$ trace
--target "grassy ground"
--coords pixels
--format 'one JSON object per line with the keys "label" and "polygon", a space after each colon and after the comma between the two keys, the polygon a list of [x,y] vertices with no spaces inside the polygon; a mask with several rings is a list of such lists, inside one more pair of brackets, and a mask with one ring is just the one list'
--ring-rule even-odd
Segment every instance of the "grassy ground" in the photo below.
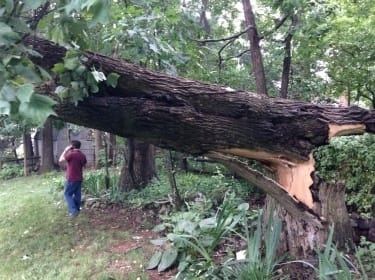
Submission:
{"label": "grassy ground", "polygon": [[[90,215],[83,210],[80,216],[73,218],[66,216],[66,208],[62,192],[51,191],[51,178],[36,176],[27,178],[15,179],[7,181],[0,181],[0,279],[125,279],[151,279],[141,264],[147,262],[144,252],[138,248],[127,254],[120,250],[113,250],[115,244],[132,239],[132,235],[118,227],[98,228]],[[121,264],[125,267],[133,266],[124,273],[117,264]]]}

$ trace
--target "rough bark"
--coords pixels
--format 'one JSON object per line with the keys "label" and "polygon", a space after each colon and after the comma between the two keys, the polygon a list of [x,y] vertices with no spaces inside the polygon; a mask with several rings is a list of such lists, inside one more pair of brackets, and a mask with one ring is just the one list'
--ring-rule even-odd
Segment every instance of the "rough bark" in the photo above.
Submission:
{"label": "rough bark", "polygon": [[102,140],[102,131],[99,130],[95,130],[94,132],[95,150],[94,154],[95,156],[95,161],[94,165],[95,169],[99,169],[100,167],[100,149],[101,151],[103,147]]}
{"label": "rough bark", "polygon": [[[125,137],[135,137],[164,148],[170,148],[192,154],[203,154],[211,150],[218,150],[234,148],[267,152],[282,158],[293,158],[304,161],[309,159],[310,152],[317,146],[327,144],[330,137],[330,125],[363,124],[363,129],[357,133],[375,132],[375,112],[356,107],[339,108],[276,98],[267,98],[256,94],[198,82],[157,73],[126,62],[86,51],[87,63],[108,74],[116,71],[120,76],[116,89],[108,88],[102,89],[100,93],[93,94],[75,106],[70,103],[64,103],[55,107],[58,116],[69,122],[95,128]],[[44,59],[35,58],[36,62],[45,67],[51,67],[62,60],[66,50],[48,41],[29,36],[26,42],[34,44],[35,50],[42,54]]]}
{"label": "rough bark", "polygon": [[108,139],[108,153],[109,165],[115,165],[117,161],[116,159],[117,155],[117,150],[116,145],[117,147],[116,140],[116,135],[112,134],[109,134]]}
{"label": "rough bark", "polygon": [[263,95],[267,95],[266,81],[264,67],[263,62],[260,45],[260,38],[258,34],[255,18],[250,1],[251,0],[242,0],[246,26],[250,27],[247,32],[250,44],[252,67],[253,72],[256,83],[256,87],[257,93]]}
{"label": "rough bark", "polygon": [[30,175],[31,168],[32,162],[33,152],[33,148],[32,144],[31,137],[30,133],[25,131],[23,134],[23,144],[24,162],[23,160],[24,166],[24,176],[26,176]]}
{"label": "rough bark", "polygon": [[126,160],[121,171],[120,182],[120,187],[122,191],[126,192],[135,189],[140,189],[146,186],[149,181],[155,176],[155,147],[152,145],[132,139],[128,139],[127,143],[126,154]]}
{"label": "rough bark", "polygon": [[266,205],[274,205],[274,209],[269,209],[265,209],[266,212],[269,210],[273,213],[267,213],[268,214],[276,213],[283,222],[283,230],[279,239],[279,246],[278,251],[280,256],[286,252],[295,258],[302,259],[313,257],[316,249],[322,249],[327,239],[332,226],[334,230],[333,235],[333,239],[337,247],[341,249],[353,249],[353,233],[350,220],[345,203],[345,186],[342,184],[332,185],[326,183],[315,176],[313,187],[315,193],[314,212],[321,222],[321,226],[316,226],[308,220],[294,215],[280,204],[271,202],[275,200],[268,195]]}

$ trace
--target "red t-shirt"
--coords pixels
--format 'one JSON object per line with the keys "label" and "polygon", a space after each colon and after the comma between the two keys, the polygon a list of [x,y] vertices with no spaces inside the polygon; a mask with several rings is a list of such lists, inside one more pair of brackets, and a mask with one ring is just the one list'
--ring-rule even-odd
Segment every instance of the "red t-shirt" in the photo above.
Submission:
{"label": "red t-shirt", "polygon": [[73,150],[67,152],[65,156],[65,160],[67,161],[66,178],[69,181],[82,181],[83,179],[82,171],[83,167],[86,163],[87,162],[86,157],[81,151],[77,149],[73,149]]}

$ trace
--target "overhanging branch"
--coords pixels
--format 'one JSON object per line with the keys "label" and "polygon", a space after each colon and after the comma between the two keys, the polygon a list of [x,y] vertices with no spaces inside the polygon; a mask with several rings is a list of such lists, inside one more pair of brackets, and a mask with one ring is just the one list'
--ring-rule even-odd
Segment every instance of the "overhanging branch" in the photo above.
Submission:
{"label": "overhanging branch", "polygon": [[[279,181],[291,197],[295,197],[311,209],[312,201],[309,189],[311,184],[310,175],[314,168],[311,155],[314,148],[328,143],[331,138],[338,135],[360,134],[366,132],[375,133],[375,111],[357,107],[340,108],[277,98],[270,98],[256,94],[190,80],[155,72],[121,60],[87,51],[82,53],[87,59],[86,65],[89,70],[93,67],[101,70],[106,76],[114,72],[119,75],[118,85],[115,89],[101,84],[99,93],[92,93],[76,106],[69,103],[59,103],[55,108],[57,115],[65,121],[109,132],[124,137],[131,137],[151,143],[157,146],[196,155],[206,154],[211,151],[221,152],[246,158],[258,159],[275,165],[278,174],[290,174]],[[29,36],[24,39],[26,44],[31,46],[44,57],[33,57],[35,63],[48,69],[52,68],[54,64],[62,61],[66,52],[65,48],[40,38]],[[275,184],[274,188],[279,188],[281,184]],[[237,165],[231,167],[241,168]]]}

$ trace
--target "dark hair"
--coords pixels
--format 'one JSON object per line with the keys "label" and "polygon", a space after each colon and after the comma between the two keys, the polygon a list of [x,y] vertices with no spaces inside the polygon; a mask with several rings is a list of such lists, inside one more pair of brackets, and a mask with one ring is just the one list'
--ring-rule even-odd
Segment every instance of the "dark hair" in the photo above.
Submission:
{"label": "dark hair", "polygon": [[72,147],[76,149],[80,149],[81,145],[81,142],[77,140],[72,140],[71,143]]}

